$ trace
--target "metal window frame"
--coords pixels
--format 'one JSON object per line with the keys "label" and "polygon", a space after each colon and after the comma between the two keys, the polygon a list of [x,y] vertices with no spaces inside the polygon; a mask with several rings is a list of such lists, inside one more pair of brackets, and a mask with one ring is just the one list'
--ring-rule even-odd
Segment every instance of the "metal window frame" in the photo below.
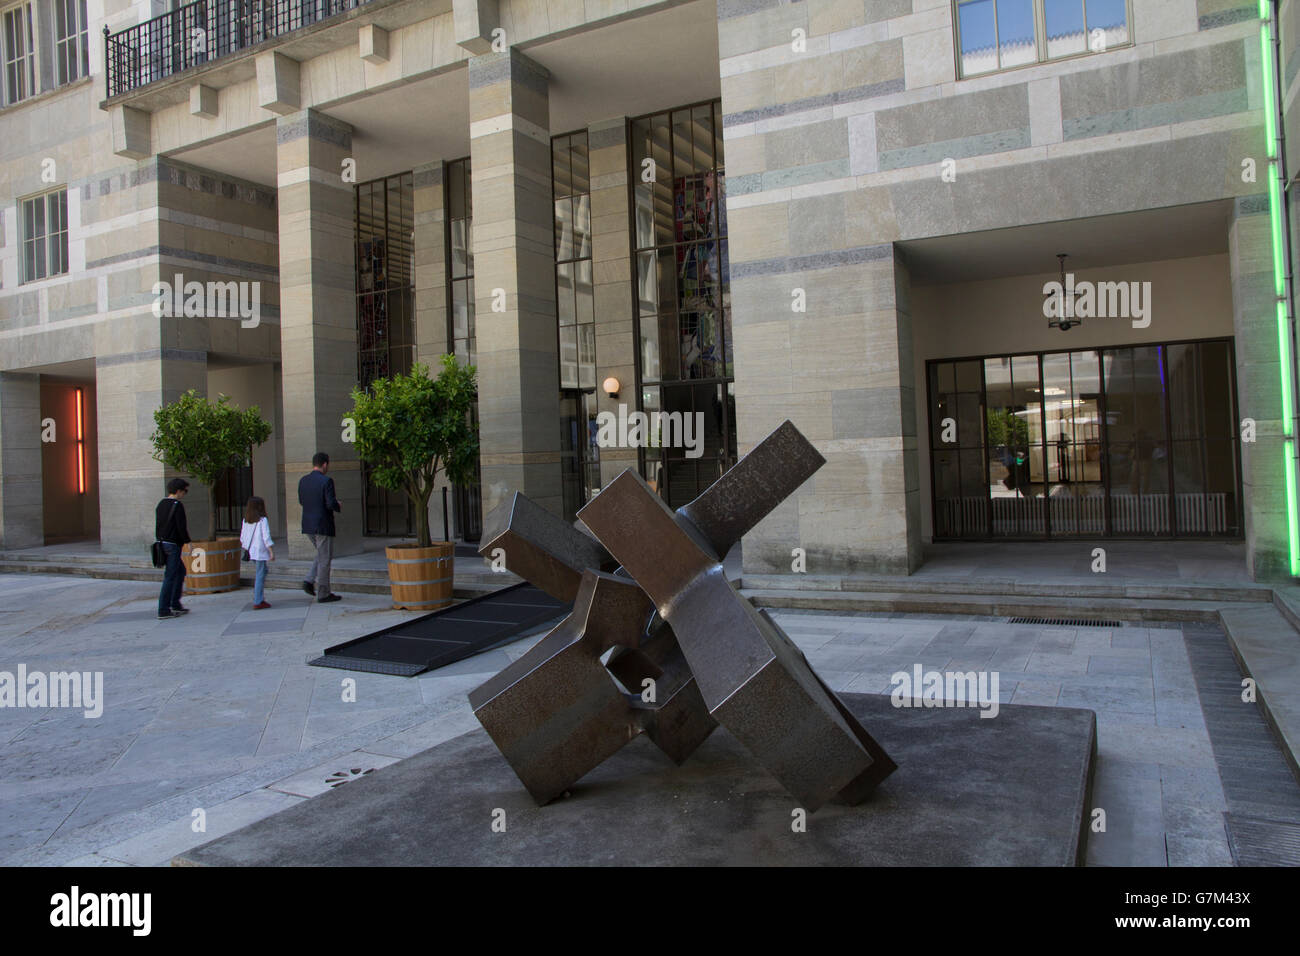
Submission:
{"label": "metal window frame", "polygon": [[[452,239],[451,194],[451,168],[463,165],[467,172],[465,177],[467,204],[471,210],[471,214],[458,221],[467,221],[473,229],[472,202],[468,201],[472,194],[472,166],[470,155],[443,161],[444,256],[446,328],[447,353],[456,354],[456,343],[454,307],[454,286],[455,282],[471,283],[475,277],[473,266],[468,266],[466,275],[458,278],[454,277]],[[467,364],[475,364],[476,348],[475,301],[467,295],[468,310],[467,315],[466,358]],[[472,256],[472,241],[468,253]]]}
{"label": "metal window frame", "polygon": [[[369,383],[362,382],[361,373],[364,361],[361,339],[362,326],[360,309],[363,296],[378,294],[373,287],[368,294],[355,285],[359,272],[361,209],[360,202],[363,188],[369,187],[371,197],[376,190],[382,195],[382,234],[384,238],[386,277],[391,274],[390,264],[394,259],[392,236],[401,217],[401,208],[394,212],[391,208],[391,182],[405,180],[409,181],[412,220],[414,224],[414,173],[408,170],[353,184],[354,316],[357,339],[357,381],[364,389]],[[377,487],[370,481],[368,469],[364,461],[361,465],[362,488],[361,509],[362,533],[364,537],[405,537],[412,535],[415,525],[413,507],[405,494]],[[391,334],[394,318],[388,309],[389,295],[394,289],[387,286],[383,292],[388,333],[384,348],[390,375],[399,367],[393,358],[403,350],[408,351],[411,366],[416,360],[415,304],[415,276],[412,270],[409,280],[410,315],[404,318],[409,322],[410,340],[396,345]],[[390,523],[392,496],[400,495],[405,507],[405,530],[395,530]],[[376,528],[370,524],[370,512],[377,507],[382,515],[382,528]],[[371,225],[377,221],[371,204]],[[377,492],[381,495],[379,502],[371,496]]]}
{"label": "metal window frame", "polygon": [[[473,167],[470,155],[451,160],[444,160],[442,164],[444,303],[446,340],[445,354],[456,354],[454,303],[454,283],[461,282],[466,284],[467,320],[465,350],[466,364],[473,365],[476,357],[476,303],[467,288],[475,279],[474,267],[467,262],[466,275],[458,279],[453,277],[452,219],[451,212],[451,167],[464,166],[465,204],[470,214],[460,221],[469,222],[469,230],[473,230],[473,208],[472,195]],[[482,536],[481,456],[475,455],[473,478],[465,485],[452,485],[452,516],[456,533],[464,542],[478,542]],[[470,413],[477,428],[478,408],[477,397]],[[467,255],[473,257],[472,235],[468,235]]]}
{"label": "metal window frame", "polygon": [[[1211,441],[1232,443],[1234,451],[1234,511],[1232,516],[1237,530],[1234,534],[1179,534],[1177,526],[1176,505],[1170,492],[1169,533],[1161,535],[1116,534],[1113,529],[1109,466],[1110,440],[1108,432],[1107,380],[1104,353],[1147,347],[1161,348],[1161,367],[1167,373],[1168,348],[1179,345],[1225,344],[1227,351],[1227,368],[1232,378],[1230,389],[1232,421],[1240,421],[1239,383],[1236,371],[1235,337],[1231,336],[1208,337],[1020,352],[1002,352],[925,359],[927,401],[926,420],[929,457],[931,512],[931,538],[932,542],[970,540],[964,533],[954,536],[938,536],[935,454],[936,448],[933,437],[935,400],[931,370],[936,365],[974,361],[981,362],[981,411],[987,408],[987,386],[982,363],[991,358],[1036,357],[1041,388],[1043,357],[1049,354],[1097,352],[1099,360],[1102,466],[1104,530],[1100,535],[1073,534],[1053,537],[1050,532],[1050,508],[1045,498],[1044,535],[992,535],[991,496],[985,493],[989,518],[988,531],[978,540],[1003,542],[1068,540],[1077,541],[1102,540],[1208,540],[1239,541],[1245,538],[1245,490],[1243,480],[1240,431],[1235,432],[1233,438],[1213,439],[1204,437],[1194,440],[1205,446]],[[1166,395],[1163,414],[1166,424],[1166,441],[1172,462],[1172,435],[1169,425],[1172,398]],[[987,475],[988,459],[987,424],[981,438]],[[1046,480],[1046,435],[1043,431],[1044,475]],[[1171,467],[1168,479],[1170,490],[1174,487]],[[1039,404],[1045,407],[1045,395],[1040,391]]]}
{"label": "metal window frame", "polygon": [[960,21],[960,8],[983,0],[952,0],[951,4],[954,45],[955,80],[974,79],[1014,70],[1026,69],[1050,63],[1057,63],[1083,57],[1100,55],[1136,45],[1133,12],[1133,0],[1125,0],[1125,12],[1128,40],[1124,43],[1098,51],[1088,49],[1087,0],[1080,0],[1084,15],[1085,49],[1081,52],[1048,58],[1045,19],[1045,0],[1031,0],[1035,24],[1036,58],[1035,62],[1006,67],[1001,65],[1000,35],[997,16],[997,5],[1000,0],[993,0],[994,54],[997,65],[992,69],[978,73],[966,74],[962,68],[962,51]]}
{"label": "metal window frame", "polygon": [[[17,242],[19,261],[19,284],[24,285],[66,275],[70,272],[69,253],[71,225],[68,217],[67,186],[63,185],[18,198],[16,202],[18,214],[17,231]],[[40,275],[30,275],[27,269],[25,252],[29,243],[44,245],[46,270]],[[30,240],[25,237],[25,228],[29,215],[28,204],[43,203],[44,219],[44,232]],[[61,224],[62,228],[51,230],[50,202],[61,194],[63,196]],[[59,244],[59,259],[62,268],[58,271],[51,270],[51,248],[56,240]]]}
{"label": "metal window frame", "polygon": [[[591,191],[590,172],[590,141],[588,128],[584,127],[564,133],[553,135],[550,142],[552,230],[553,248],[553,293],[556,305],[556,332],[558,380],[562,391],[595,392],[596,384],[594,380],[599,363],[595,354],[594,269],[594,235],[589,234],[590,255],[561,260],[555,237],[554,220],[554,211],[557,198],[555,190],[555,161],[557,140],[567,140],[580,133],[586,141],[588,152],[588,178],[587,191],[583,193],[572,192],[567,198],[571,199],[583,195],[587,197],[590,214]],[[593,360],[591,364],[593,384],[589,386],[582,386],[581,336],[575,339],[575,366],[578,376],[576,386],[565,386],[563,379],[562,340],[559,318],[559,265],[575,265],[583,261],[592,263],[593,287],[593,310],[591,323],[579,321],[576,309],[576,268],[574,273],[575,311],[573,328],[577,329],[586,324],[592,328],[593,348]],[[566,145],[566,151],[571,151],[571,146]]]}
{"label": "metal window frame", "polygon": [[[87,0],[50,0],[52,7],[53,72],[52,76],[55,86],[70,84],[89,75],[88,38],[89,34]],[[58,25],[60,10],[64,10],[70,2],[74,15],[73,29],[64,36],[59,36]],[[75,63],[75,68],[67,78],[60,79],[59,74],[66,61]],[[67,59],[69,46],[72,50],[71,60]]]}
{"label": "metal window frame", "polygon": [[[727,336],[725,313],[720,320],[719,341],[724,375],[697,379],[667,379],[645,380],[642,359],[638,254],[700,243],[671,243],[665,246],[655,242],[649,247],[638,247],[636,239],[636,188],[639,181],[639,170],[634,167],[634,151],[632,131],[636,123],[667,115],[671,138],[672,114],[684,111],[692,113],[698,107],[707,106],[714,111],[712,158],[714,175],[725,177],[726,164],[717,162],[723,147],[721,98],[711,98],[657,110],[626,118],[625,127],[630,278],[629,285],[633,322],[636,410],[644,412],[643,389],[652,388],[660,390],[660,409],[663,409],[662,390],[669,386],[722,385],[724,397],[722,405],[723,453],[727,462],[738,457],[738,449],[728,447],[732,424],[727,393],[734,393],[734,363],[731,375],[726,375]],[[667,458],[664,449],[658,448],[654,457],[662,466],[663,481],[658,493],[665,497],[667,486]],[[638,470],[644,477],[649,448],[638,448]],[[676,152],[670,146],[670,180],[675,180]],[[724,214],[726,198],[722,196],[716,214],[720,221]],[[728,242],[729,236],[719,234],[718,243]],[[651,233],[653,238],[654,226],[652,214]],[[722,251],[719,247],[720,269]]]}
{"label": "metal window frame", "polygon": [[[40,86],[44,58],[40,51],[42,35],[36,24],[37,0],[20,0],[0,8],[0,95],[0,108],[15,105],[43,92]],[[11,14],[23,10],[23,19],[26,25],[26,52],[19,58],[11,59],[7,38],[6,21]],[[9,65],[25,60],[28,64],[26,79],[29,88],[21,97],[13,98],[9,82]]]}

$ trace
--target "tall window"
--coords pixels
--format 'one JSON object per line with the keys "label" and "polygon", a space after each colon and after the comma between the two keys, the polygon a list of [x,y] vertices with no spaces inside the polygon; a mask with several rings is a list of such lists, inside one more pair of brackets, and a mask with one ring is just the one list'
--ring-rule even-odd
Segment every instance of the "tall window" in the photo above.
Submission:
{"label": "tall window", "polygon": [[732,464],[736,452],[731,321],[725,205],[725,181],[720,104],[716,101],[637,118],[631,122],[632,257],[637,304],[638,398],[642,411],[688,414],[702,425],[702,449],[688,458],[682,448],[652,446],[643,453],[643,475],[675,508],[696,496]]}
{"label": "tall window", "polygon": [[585,130],[571,135],[555,137],[552,141],[557,313],[559,332],[560,380],[562,389],[595,388],[595,345],[590,194],[587,134]]}
{"label": "tall window", "polygon": [[[358,383],[364,387],[376,379],[409,372],[414,362],[414,201],[413,174],[409,172],[356,185],[356,297],[357,307]],[[368,469],[363,466],[364,533],[368,535],[403,535],[414,529],[413,515],[404,494],[380,488],[371,481]]]}
{"label": "tall window", "polygon": [[472,217],[471,170],[469,157],[446,163],[446,184],[445,207],[447,211],[448,233],[447,237],[448,251],[449,324],[448,339],[457,358],[464,364],[473,364],[476,351],[475,343],[474,264],[472,246]]}
{"label": "tall window", "polygon": [[[447,331],[449,346],[461,364],[474,364],[476,360],[475,306],[472,219],[472,175],[470,158],[447,162],[444,168],[444,192],[447,292],[448,326]],[[476,458],[474,477],[465,485],[454,487],[454,509],[457,534],[468,543],[481,538],[481,479],[478,460]],[[471,413],[477,422],[477,405]]]}
{"label": "tall window", "polygon": [[414,282],[412,262],[414,245],[413,177],[410,172],[361,184],[356,187],[358,363],[358,381],[364,386],[376,378],[409,371],[413,362],[415,341],[413,331]]}
{"label": "tall window", "polygon": [[55,11],[55,46],[56,82],[61,85],[89,74],[88,43],[88,24],[86,0],[53,0]]}
{"label": "tall window", "polygon": [[961,76],[967,77],[1013,67],[1091,52],[1101,52],[1130,43],[1128,0],[956,0],[959,70]]}
{"label": "tall window", "polygon": [[588,138],[585,130],[552,138],[552,178],[560,384],[562,501],[566,520],[570,520],[600,487],[599,450],[595,440],[597,417],[595,335]]}
{"label": "tall window", "polygon": [[935,538],[1023,538],[1119,536],[1237,536],[1241,534],[1241,487],[1232,344],[1228,339],[930,362],[928,366]]}
{"label": "tall window", "polygon": [[9,105],[29,97],[37,91],[36,79],[35,30],[33,19],[33,3],[20,3],[3,11],[2,37],[4,68],[4,104]]}
{"label": "tall window", "polygon": [[21,202],[22,255],[22,281],[29,282],[68,272],[68,229],[66,188],[25,199]]}

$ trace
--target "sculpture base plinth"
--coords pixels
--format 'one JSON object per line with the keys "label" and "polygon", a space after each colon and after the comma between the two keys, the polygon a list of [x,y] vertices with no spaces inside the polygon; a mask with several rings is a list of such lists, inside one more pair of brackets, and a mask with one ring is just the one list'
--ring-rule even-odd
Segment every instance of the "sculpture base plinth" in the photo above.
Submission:
{"label": "sculpture base plinth", "polygon": [[[894,708],[888,696],[844,694],[840,697],[900,766],[869,799],[855,807],[832,804],[806,817],[806,832],[794,832],[796,801],[721,727],[679,768],[648,741],[638,737],[573,787],[568,797],[538,808],[483,730],[465,734],[181,855],[176,865],[312,865],[343,866],[423,865],[1051,865],[1077,865],[1084,859],[1096,735],[1092,711],[1004,704],[995,718],[981,718],[975,708]],[[492,823],[504,810],[505,832],[495,832]]]}

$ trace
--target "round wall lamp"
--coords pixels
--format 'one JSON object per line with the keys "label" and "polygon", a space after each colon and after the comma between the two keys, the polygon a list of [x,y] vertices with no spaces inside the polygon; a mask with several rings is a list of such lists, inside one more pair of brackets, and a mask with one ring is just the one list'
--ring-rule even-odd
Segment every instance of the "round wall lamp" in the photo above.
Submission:
{"label": "round wall lamp", "polygon": [[621,384],[617,378],[611,376],[604,380],[603,385],[604,390],[611,399],[617,399],[621,386]]}

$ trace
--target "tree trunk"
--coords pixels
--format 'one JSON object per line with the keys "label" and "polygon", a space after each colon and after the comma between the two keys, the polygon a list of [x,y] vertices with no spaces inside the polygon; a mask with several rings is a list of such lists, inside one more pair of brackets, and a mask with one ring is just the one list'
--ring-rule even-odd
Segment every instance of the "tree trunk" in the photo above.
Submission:
{"label": "tree trunk", "polygon": [[429,525],[428,510],[428,505],[431,489],[427,488],[421,493],[411,496],[415,505],[417,542],[418,546],[422,548],[429,548],[432,542]]}
{"label": "tree trunk", "polygon": [[215,485],[211,483],[208,487],[209,517],[209,522],[210,540],[214,541],[218,538],[217,529],[217,507],[215,497]]}

